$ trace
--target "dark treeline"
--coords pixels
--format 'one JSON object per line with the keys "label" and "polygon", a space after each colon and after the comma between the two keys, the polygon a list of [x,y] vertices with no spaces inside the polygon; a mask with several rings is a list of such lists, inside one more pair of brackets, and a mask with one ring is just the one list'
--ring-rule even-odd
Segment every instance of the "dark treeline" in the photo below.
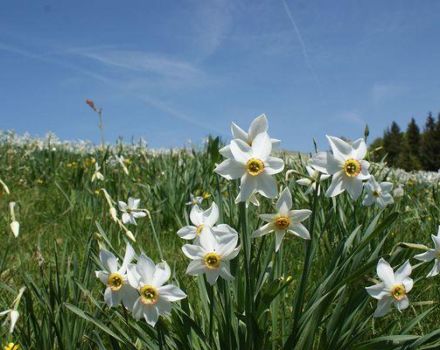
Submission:
{"label": "dark treeline", "polygon": [[398,124],[393,121],[390,127],[384,131],[383,137],[375,139],[370,146],[372,153],[373,160],[380,161],[386,154],[386,162],[391,166],[401,168],[407,170],[422,170],[437,171],[440,167],[440,112],[438,115],[437,120],[429,113],[424,126],[423,130],[421,130],[413,117],[407,126],[406,131],[402,131]]}

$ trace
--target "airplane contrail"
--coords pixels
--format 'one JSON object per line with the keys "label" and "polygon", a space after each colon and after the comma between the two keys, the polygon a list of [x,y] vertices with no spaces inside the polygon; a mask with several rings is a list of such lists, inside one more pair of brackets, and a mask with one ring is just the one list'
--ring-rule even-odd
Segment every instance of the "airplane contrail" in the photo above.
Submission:
{"label": "airplane contrail", "polygon": [[312,76],[319,88],[320,92],[322,92],[322,84],[311,63],[305,43],[303,39],[300,31],[294,19],[290,9],[286,1],[287,0],[281,0],[282,2],[287,15],[291,23],[298,40],[302,49],[302,53],[304,58],[304,60]]}

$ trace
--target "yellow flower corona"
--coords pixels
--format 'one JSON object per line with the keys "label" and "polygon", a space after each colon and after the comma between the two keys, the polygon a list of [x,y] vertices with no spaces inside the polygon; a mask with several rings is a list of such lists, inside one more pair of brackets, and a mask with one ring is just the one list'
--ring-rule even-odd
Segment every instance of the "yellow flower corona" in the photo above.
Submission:
{"label": "yellow flower corona", "polygon": [[291,219],[287,216],[280,216],[276,218],[274,222],[275,227],[279,230],[286,230],[289,226],[291,222]]}
{"label": "yellow flower corona", "polygon": [[391,288],[391,295],[395,300],[399,301],[403,299],[406,295],[406,290],[404,285],[402,284],[397,284]]}
{"label": "yellow flower corona", "polygon": [[359,175],[361,171],[362,168],[360,162],[357,160],[353,159],[350,159],[346,160],[343,166],[344,173],[349,177],[355,177]]}
{"label": "yellow flower corona", "polygon": [[108,285],[112,291],[117,291],[121,289],[124,283],[123,277],[118,273],[111,273],[108,278]]}
{"label": "yellow flower corona", "polygon": [[204,226],[203,224],[199,225],[198,225],[196,229],[196,235],[198,236],[202,233]]}
{"label": "yellow flower corona", "polygon": [[246,164],[246,169],[249,175],[256,176],[260,174],[264,171],[264,163],[260,159],[254,158],[252,158],[248,160]]}
{"label": "yellow flower corona", "polygon": [[158,290],[154,287],[150,285],[143,285],[145,286],[141,287],[139,291],[140,295],[141,302],[146,305],[154,305],[158,301],[159,295]]}
{"label": "yellow flower corona", "polygon": [[205,255],[204,258],[205,265],[210,269],[217,269],[220,267],[221,259],[221,257],[216,253],[212,252]]}

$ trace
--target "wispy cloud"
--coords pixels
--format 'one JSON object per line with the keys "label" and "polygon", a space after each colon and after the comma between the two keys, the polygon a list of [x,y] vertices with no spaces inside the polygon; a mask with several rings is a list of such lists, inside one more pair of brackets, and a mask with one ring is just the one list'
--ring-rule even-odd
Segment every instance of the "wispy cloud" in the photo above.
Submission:
{"label": "wispy cloud", "polygon": [[365,126],[367,123],[362,116],[358,111],[347,111],[339,113],[338,114],[338,119],[342,120],[343,121],[358,125]]}
{"label": "wispy cloud", "polygon": [[175,107],[150,94],[148,94],[143,91],[136,91],[120,81],[95,72],[78,66],[69,62],[64,59],[59,59],[49,55],[33,53],[33,51],[0,42],[0,51],[12,53],[17,55],[49,64],[60,66],[98,81],[115,90],[124,93],[133,97],[147,105],[160,111],[170,116],[194,126],[220,135],[222,133],[207,124],[200,122],[195,118]]}
{"label": "wispy cloud", "polygon": [[96,61],[110,67],[124,69],[124,70],[140,72],[154,75],[158,77],[169,79],[177,79],[192,82],[200,81],[204,79],[205,74],[191,63],[171,57],[154,53],[140,51],[109,48],[81,48],[77,49],[69,49],[67,53],[76,55]]}
{"label": "wispy cloud", "polygon": [[371,89],[371,96],[372,100],[375,105],[379,105],[387,101],[395,98],[400,96],[404,94],[408,91],[407,87],[403,85],[392,83],[383,83],[379,82],[375,83]]}

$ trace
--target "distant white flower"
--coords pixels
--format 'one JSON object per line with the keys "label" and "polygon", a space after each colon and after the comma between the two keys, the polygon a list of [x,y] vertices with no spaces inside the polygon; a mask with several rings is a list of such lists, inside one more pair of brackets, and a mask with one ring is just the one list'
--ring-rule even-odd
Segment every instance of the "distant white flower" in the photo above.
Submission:
{"label": "distant white flower", "polygon": [[128,276],[130,285],[137,290],[137,298],[133,306],[132,314],[135,319],[139,320],[143,317],[148,324],[154,327],[160,315],[168,315],[171,311],[171,303],[182,299],[187,296],[181,289],[174,285],[170,284],[163,285],[169,280],[171,273],[170,268],[164,260],[156,266],[150,258],[141,253],[136,265],[129,265]]}
{"label": "distant white flower", "polygon": [[185,204],[189,206],[199,205],[203,202],[204,198],[201,196],[195,196],[192,194],[190,194],[190,201]]}
{"label": "distant white flower", "polygon": [[15,327],[20,315],[18,311],[17,310],[21,299],[24,292],[26,288],[22,287],[19,291],[14,301],[13,300],[13,304],[12,308],[4,311],[0,312],[0,316],[6,316],[6,318],[3,324],[9,323],[9,333],[13,333]]}
{"label": "distant white flower", "polygon": [[268,134],[264,132],[259,134],[255,137],[251,146],[239,139],[232,140],[230,147],[233,157],[225,160],[215,168],[215,172],[229,180],[241,178],[240,192],[236,199],[236,202],[244,202],[248,200],[255,191],[268,198],[274,198],[277,194],[276,180],[272,176],[284,170],[284,163],[282,159],[270,156],[272,149],[272,144]]}
{"label": "distant white flower", "polygon": [[104,176],[103,175],[100,171],[101,167],[99,165],[97,161],[95,164],[95,170],[92,176],[92,177],[91,181],[94,182],[95,180],[99,180],[100,181],[104,180]]}
{"label": "distant white flower", "polygon": [[204,211],[197,205],[193,206],[190,213],[190,219],[193,225],[186,226],[180,229],[177,233],[180,237],[187,240],[191,240],[196,238],[203,234],[208,233],[212,233],[212,229],[214,225],[215,225],[219,218],[219,210],[217,205],[213,202],[210,208]]}
{"label": "distant white flower", "polygon": [[10,227],[13,234],[16,239],[19,235],[20,225],[15,216],[15,207],[16,203],[14,202],[10,202],[9,204],[11,219]]}
{"label": "distant white flower", "polygon": [[281,193],[276,205],[277,213],[273,214],[261,214],[260,218],[267,223],[252,233],[252,237],[259,237],[275,231],[275,251],[278,251],[286,232],[305,239],[310,239],[309,231],[306,228],[301,222],[305,220],[310,216],[311,212],[310,210],[291,210],[292,206],[292,199],[291,194],[288,188],[285,188]]}
{"label": "distant white flower", "polygon": [[2,324],[7,324],[5,323],[9,322],[9,333],[11,333],[12,334],[15,328],[16,322],[17,322],[19,317],[19,313],[18,311],[13,309],[8,309],[10,310],[7,310],[0,312],[0,316],[4,316],[6,315],[7,317],[4,323]]}
{"label": "distant white flower", "polygon": [[404,195],[404,191],[403,186],[402,184],[398,184],[400,185],[394,189],[393,192],[393,197],[398,198],[403,197]]}
{"label": "distant white flower", "polygon": [[326,167],[327,171],[332,177],[332,182],[326,193],[327,197],[334,197],[347,190],[352,199],[357,199],[361,194],[363,186],[363,180],[369,179],[370,175],[368,171],[369,163],[364,160],[367,150],[364,139],[359,139],[350,144],[336,137],[330,136],[326,136],[329,142],[333,153],[327,153],[327,160]]}
{"label": "distant white flower", "polygon": [[237,247],[238,235],[231,236],[227,239],[223,240],[216,239],[214,235],[201,235],[198,245],[186,244],[182,247],[182,250],[185,255],[192,260],[188,266],[186,272],[187,274],[195,276],[196,275],[205,274],[208,283],[212,285],[215,284],[219,276],[220,276],[226,280],[231,280],[234,278],[230,272],[230,260],[234,259],[239,253],[240,247]]}
{"label": "distant white flower", "polygon": [[377,268],[377,274],[382,282],[366,288],[369,295],[378,300],[378,304],[373,317],[381,317],[388,313],[393,303],[399,311],[406,309],[409,305],[409,300],[407,295],[413,287],[413,280],[409,277],[412,271],[412,268],[408,260],[394,273],[394,272],[388,262],[381,258],[378,263]]}
{"label": "distant white flower", "polygon": [[427,277],[433,277],[439,274],[440,272],[440,224],[439,226],[437,236],[433,235],[431,235],[432,239],[434,243],[434,249],[429,249],[427,252],[419,254],[414,256],[415,259],[425,262],[429,262],[433,260],[434,260],[434,265],[430,272],[428,273]]}
{"label": "distant white flower", "polygon": [[122,222],[125,224],[129,223],[135,225],[137,224],[135,219],[145,217],[146,215],[145,211],[138,209],[140,203],[140,199],[138,199],[130,197],[129,199],[128,197],[128,204],[122,201],[118,201],[119,210],[123,213],[122,216]]}
{"label": "distant white flower", "polygon": [[[264,132],[268,132],[268,123],[267,118],[264,113],[253,120],[251,124],[247,133],[234,123],[231,124],[231,131],[234,139],[239,139],[245,142],[250,146],[252,146],[254,140],[257,135]],[[230,144],[220,149],[220,152],[224,157],[229,158],[233,157],[232,153],[230,149]],[[279,146],[280,140],[275,139],[271,139],[272,147],[274,149]]]}
{"label": "distant white flower", "polygon": [[[297,180],[296,183],[303,186],[307,186],[309,188],[305,192],[306,195],[310,193],[315,191],[318,178],[319,177],[321,181],[328,179],[331,175],[327,174],[326,168],[319,165],[322,158],[324,158],[324,166],[325,166],[325,161],[327,156],[325,152],[319,152],[314,157],[309,160],[309,165],[306,166],[306,169],[309,176],[308,178],[302,178]],[[317,192],[318,196],[320,193],[320,187],[319,185]]]}
{"label": "distant white flower", "polygon": [[385,208],[388,205],[394,203],[393,197],[390,193],[393,187],[393,184],[389,182],[382,182],[379,184],[375,179],[372,175],[365,185],[367,192],[362,204],[365,206],[370,206],[375,203],[381,208]]}
{"label": "distant white flower", "polygon": [[130,244],[127,244],[125,255],[122,263],[119,267],[118,260],[114,254],[104,249],[101,250],[99,255],[101,263],[105,270],[97,271],[95,273],[97,278],[99,278],[103,284],[107,286],[104,293],[104,300],[109,307],[113,307],[118,305],[122,302],[125,307],[131,310],[137,297],[137,291],[128,284],[127,271],[128,267],[135,256],[135,253]]}

